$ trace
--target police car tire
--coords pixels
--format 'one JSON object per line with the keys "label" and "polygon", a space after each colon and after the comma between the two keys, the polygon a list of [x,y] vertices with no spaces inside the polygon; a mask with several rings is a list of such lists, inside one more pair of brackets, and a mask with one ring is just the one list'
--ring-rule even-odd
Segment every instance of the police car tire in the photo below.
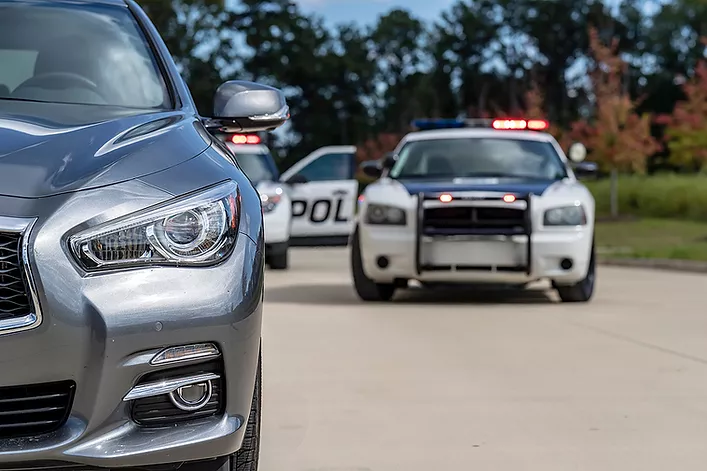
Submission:
{"label": "police car tire", "polygon": [[356,230],[352,238],[351,263],[352,276],[355,290],[360,299],[364,301],[391,301],[395,292],[395,284],[388,284],[376,283],[365,275],[362,262],[359,241],[358,230]]}
{"label": "police car tire", "polygon": [[286,270],[288,267],[288,250],[284,251],[284,252],[269,256],[268,264],[271,269],[276,270]]}
{"label": "police car tire", "polygon": [[590,260],[587,274],[584,279],[574,285],[564,286],[556,286],[556,289],[562,302],[588,302],[593,296],[596,280],[596,271],[595,248],[592,244]]}

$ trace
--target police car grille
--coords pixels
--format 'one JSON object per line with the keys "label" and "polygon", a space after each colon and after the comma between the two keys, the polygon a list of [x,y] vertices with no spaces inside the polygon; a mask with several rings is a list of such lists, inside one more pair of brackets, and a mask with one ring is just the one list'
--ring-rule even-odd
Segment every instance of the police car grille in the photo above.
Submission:
{"label": "police car grille", "polygon": [[439,235],[499,233],[523,233],[526,225],[525,210],[511,208],[467,207],[454,206],[456,207],[425,208],[423,216],[423,233],[427,235]]}
{"label": "police car grille", "polygon": [[19,234],[13,233],[6,233],[0,232],[0,320],[15,317],[24,316],[30,313],[32,309],[23,276],[21,258],[21,238]]}

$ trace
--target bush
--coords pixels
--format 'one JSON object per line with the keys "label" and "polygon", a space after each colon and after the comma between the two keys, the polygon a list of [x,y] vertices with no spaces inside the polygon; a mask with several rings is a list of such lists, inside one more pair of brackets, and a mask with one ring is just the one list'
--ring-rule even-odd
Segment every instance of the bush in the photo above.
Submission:
{"label": "bush", "polygon": [[[642,176],[620,176],[618,186],[619,216],[633,216],[651,218],[664,218],[703,221],[707,221],[707,176],[701,175],[689,175],[665,174],[664,175]],[[602,180],[585,182],[587,186],[595,197],[598,216],[606,216],[610,214],[610,182],[607,178]]]}

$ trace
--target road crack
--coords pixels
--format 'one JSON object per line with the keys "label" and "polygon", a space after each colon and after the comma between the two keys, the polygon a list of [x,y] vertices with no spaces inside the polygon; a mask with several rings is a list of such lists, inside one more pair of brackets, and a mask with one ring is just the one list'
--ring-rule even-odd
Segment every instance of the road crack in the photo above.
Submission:
{"label": "road crack", "polygon": [[703,365],[707,365],[707,359],[681,352],[672,349],[617,333],[597,327],[577,322],[569,322],[569,324],[618,340],[620,340],[638,346],[655,351],[674,356]]}

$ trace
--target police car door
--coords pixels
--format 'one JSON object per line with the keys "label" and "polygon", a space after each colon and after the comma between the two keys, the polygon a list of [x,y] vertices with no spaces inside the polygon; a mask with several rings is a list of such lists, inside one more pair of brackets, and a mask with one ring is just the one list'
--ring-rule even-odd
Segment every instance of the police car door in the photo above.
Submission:
{"label": "police car door", "polygon": [[353,226],[353,219],[359,184],[355,178],[356,165],[355,158],[356,146],[332,146],[318,149],[297,163],[282,174],[281,180],[289,185],[289,190],[292,200],[292,216],[291,241],[292,245],[307,245],[311,243],[318,243],[330,245],[345,245]]}

